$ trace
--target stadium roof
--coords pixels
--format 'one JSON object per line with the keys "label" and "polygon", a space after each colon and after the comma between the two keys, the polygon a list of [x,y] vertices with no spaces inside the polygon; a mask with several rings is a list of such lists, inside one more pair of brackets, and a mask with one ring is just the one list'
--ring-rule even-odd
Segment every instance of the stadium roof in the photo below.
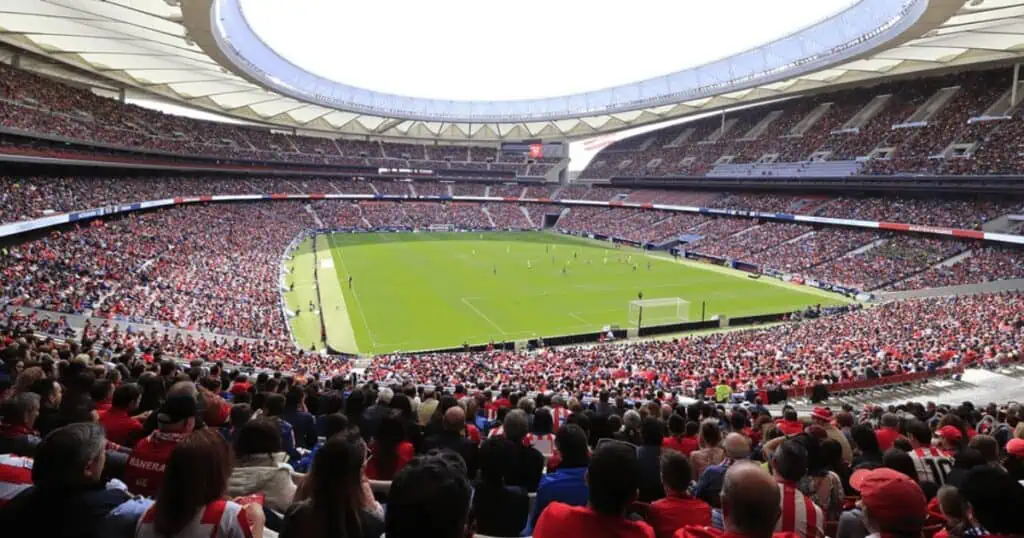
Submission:
{"label": "stadium roof", "polygon": [[613,88],[554,98],[517,101],[445,101],[384,94],[318,78],[285,60],[260,41],[245,22],[237,0],[176,0],[5,0],[0,3],[0,40],[90,71],[129,87],[141,88],[194,107],[290,129],[308,129],[353,136],[363,135],[482,142],[530,138],[576,139],[691,114],[917,72],[1019,58],[1024,47],[1024,0],[859,0],[849,8],[818,23],[747,52],[670,75]]}

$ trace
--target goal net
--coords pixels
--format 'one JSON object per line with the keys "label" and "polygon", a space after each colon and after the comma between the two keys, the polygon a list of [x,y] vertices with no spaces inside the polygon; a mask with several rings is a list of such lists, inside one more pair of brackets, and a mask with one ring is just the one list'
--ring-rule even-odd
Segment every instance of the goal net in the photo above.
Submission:
{"label": "goal net", "polygon": [[660,298],[652,299],[633,300],[629,302],[629,321],[632,326],[638,326],[642,320],[643,326],[665,325],[689,321],[690,302],[679,298]]}

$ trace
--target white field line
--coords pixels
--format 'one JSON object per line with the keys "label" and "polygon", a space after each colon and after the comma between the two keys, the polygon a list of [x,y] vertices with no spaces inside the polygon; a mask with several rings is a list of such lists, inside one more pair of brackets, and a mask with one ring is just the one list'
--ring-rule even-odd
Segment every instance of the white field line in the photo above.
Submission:
{"label": "white field line", "polygon": [[459,299],[479,316],[505,336],[506,335],[509,334],[505,331],[498,325],[474,305],[469,300],[473,298],[464,298]]}
{"label": "white field line", "polygon": [[[375,348],[380,344],[376,339],[374,334],[367,322],[366,318],[358,293],[353,286],[351,290],[352,295],[355,300],[358,309],[365,329],[370,337]],[[346,275],[351,275],[344,260],[344,254],[339,251],[338,255],[342,268]],[[334,247],[333,242],[328,240],[329,251],[333,257]],[[347,285],[340,282],[339,285]],[[333,278],[337,278],[336,273]],[[341,297],[344,297],[343,292]]]}

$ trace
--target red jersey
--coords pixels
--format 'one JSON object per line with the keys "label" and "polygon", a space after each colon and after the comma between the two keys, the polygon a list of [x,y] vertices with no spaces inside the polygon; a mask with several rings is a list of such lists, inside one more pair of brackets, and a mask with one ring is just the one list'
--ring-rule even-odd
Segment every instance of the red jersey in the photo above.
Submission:
{"label": "red jersey", "polygon": [[881,452],[884,452],[892,448],[895,441],[900,435],[897,429],[884,427],[879,429],[875,432]]}
{"label": "red jersey", "polygon": [[814,503],[809,496],[805,496],[795,485],[779,483],[781,498],[781,514],[775,526],[776,532],[791,532],[796,534],[801,538],[821,538],[825,537],[824,528],[824,511]]}
{"label": "red jersey", "polygon": [[687,456],[688,456],[699,448],[699,441],[696,436],[683,436],[677,437],[674,436],[670,437],[664,437],[662,445],[665,448],[678,451]]}
{"label": "red jersey", "polygon": [[687,526],[711,526],[712,522],[711,513],[711,506],[705,502],[687,495],[671,495],[650,504],[646,519],[653,529],[657,538],[671,538],[676,531]]}
{"label": "red jersey", "polygon": [[33,459],[9,454],[1,454],[0,459],[0,508],[15,497],[32,486],[32,473]]}
{"label": "red jersey", "polygon": [[143,430],[143,425],[137,420],[130,416],[126,410],[117,408],[111,408],[107,411],[100,414],[99,423],[105,430],[107,438],[111,441],[121,445],[128,445],[132,441],[136,440],[138,433]]}
{"label": "red jersey", "polygon": [[804,424],[799,421],[791,421],[783,419],[783,420],[778,421],[777,426],[786,436],[796,435],[802,433],[804,429]]}
{"label": "red jersey", "polygon": [[[367,477],[374,480],[391,480],[394,475],[399,471],[415,457],[415,451],[413,446],[410,442],[404,441],[397,446],[397,454],[392,473],[388,476],[383,476],[377,468],[377,458],[370,457],[366,464],[365,472]],[[371,445],[371,453],[375,447]]]}
{"label": "red jersey", "polygon": [[654,531],[646,522],[631,521],[619,516],[611,516],[600,514],[587,507],[572,506],[558,502],[551,502],[544,510],[538,520],[533,532],[533,538],[558,538],[569,537],[608,538],[654,538]]}
{"label": "red jersey", "polygon": [[156,431],[138,442],[132,451],[127,464],[124,475],[125,481],[130,491],[137,494],[155,498],[163,479],[166,465],[174,448],[180,442],[186,438],[188,434],[168,433]]}

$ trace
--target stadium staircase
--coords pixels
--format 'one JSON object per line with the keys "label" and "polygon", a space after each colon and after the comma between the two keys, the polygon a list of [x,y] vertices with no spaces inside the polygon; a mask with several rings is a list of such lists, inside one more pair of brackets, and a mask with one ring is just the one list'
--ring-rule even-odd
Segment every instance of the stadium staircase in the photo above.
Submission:
{"label": "stadium staircase", "polygon": [[318,229],[322,229],[325,227],[322,221],[319,217],[314,208],[309,204],[307,204],[303,207],[312,218]]}
{"label": "stadium staircase", "polygon": [[486,217],[492,228],[496,227],[496,225],[486,205],[482,205],[481,208],[482,211]]}
{"label": "stadium staircase", "polygon": [[529,224],[530,228],[538,228],[533,220],[533,219],[526,206],[519,206],[520,211],[523,213],[526,219]]}

